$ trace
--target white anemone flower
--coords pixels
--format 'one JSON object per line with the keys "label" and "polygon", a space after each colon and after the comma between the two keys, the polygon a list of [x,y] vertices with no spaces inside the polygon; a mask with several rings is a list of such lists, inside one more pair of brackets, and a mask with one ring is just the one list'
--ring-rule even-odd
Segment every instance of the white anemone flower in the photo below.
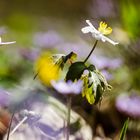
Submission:
{"label": "white anemone flower", "polygon": [[6,42],[2,42],[1,36],[0,38],[0,46],[3,45],[7,45],[16,43],[16,41]]}
{"label": "white anemone flower", "polygon": [[104,42],[106,42],[106,41],[114,45],[117,45],[119,43],[112,40],[105,36],[103,35],[107,35],[111,33],[112,32],[112,28],[111,27],[107,27],[107,24],[104,22],[100,22],[100,24],[98,30],[94,27],[90,21],[91,20],[86,20],[86,23],[89,25],[85,27],[80,30],[85,34],[87,33],[91,33],[94,38],[98,40],[100,40]]}

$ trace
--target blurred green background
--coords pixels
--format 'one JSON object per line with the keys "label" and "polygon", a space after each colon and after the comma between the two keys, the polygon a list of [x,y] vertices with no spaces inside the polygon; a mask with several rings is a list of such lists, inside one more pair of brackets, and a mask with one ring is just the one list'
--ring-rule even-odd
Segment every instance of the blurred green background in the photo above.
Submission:
{"label": "blurred green background", "polygon": [[[128,116],[133,119],[135,124],[135,119],[139,122],[140,115],[135,116],[135,112],[129,112],[121,110],[116,105],[116,101],[120,95],[126,93],[129,97],[133,94],[139,97],[140,95],[140,18],[139,14],[140,10],[140,2],[136,0],[131,1],[127,0],[75,0],[39,0],[41,1],[33,0],[0,0],[0,34],[3,41],[11,41],[15,40],[16,44],[0,47],[0,87],[7,89],[16,88],[16,85],[20,85],[27,77],[34,77],[34,61],[41,52],[46,51],[51,51],[54,53],[67,53],[71,51],[76,51],[78,55],[78,60],[83,60],[85,56],[84,51],[87,55],[88,53],[87,47],[90,51],[94,40],[91,36],[83,35],[80,29],[86,25],[85,20],[89,19],[97,28],[100,21],[105,21],[114,30],[110,37],[112,39],[119,42],[119,46],[113,46],[108,43],[99,43],[89,63],[97,64],[100,70],[104,72],[108,81],[113,87],[112,91],[106,95],[100,108],[86,104],[79,105],[86,113],[87,121],[93,128],[93,132],[96,129],[93,124],[101,124],[107,137],[115,137],[117,132],[121,129],[123,122]],[[134,133],[136,137],[140,139],[140,135],[138,133],[140,129],[135,128],[133,131],[130,126],[129,130],[130,132],[130,140]],[[96,118],[91,116],[96,112]],[[80,114],[82,115],[81,111],[75,110]],[[74,105],[78,105],[78,103],[74,101]],[[140,105],[140,100],[138,105],[138,103],[133,106]],[[104,123],[107,119],[108,124]],[[93,120],[88,122],[89,118]]]}

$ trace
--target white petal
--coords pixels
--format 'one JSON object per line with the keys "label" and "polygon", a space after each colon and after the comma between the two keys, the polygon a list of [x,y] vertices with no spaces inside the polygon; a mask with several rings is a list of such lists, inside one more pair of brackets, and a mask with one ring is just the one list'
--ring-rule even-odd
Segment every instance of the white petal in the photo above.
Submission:
{"label": "white petal", "polygon": [[96,34],[99,35],[97,34],[101,34],[100,33],[92,24],[89,20],[86,20],[86,23],[90,26],[87,26],[81,29],[82,32],[85,33],[92,33],[93,36],[96,36]]}
{"label": "white petal", "polygon": [[86,23],[95,31],[97,31],[95,27],[94,27],[90,21],[91,20],[86,20]]}
{"label": "white petal", "polygon": [[0,42],[0,45],[7,45],[16,43],[16,41],[11,41],[13,42]]}
{"label": "white petal", "polygon": [[105,36],[102,36],[102,39],[101,39],[103,42],[107,41],[112,44],[115,45],[119,44],[119,43],[112,40]]}
{"label": "white petal", "polygon": [[83,28],[80,30],[84,33],[94,33],[94,30],[89,26],[87,26]]}

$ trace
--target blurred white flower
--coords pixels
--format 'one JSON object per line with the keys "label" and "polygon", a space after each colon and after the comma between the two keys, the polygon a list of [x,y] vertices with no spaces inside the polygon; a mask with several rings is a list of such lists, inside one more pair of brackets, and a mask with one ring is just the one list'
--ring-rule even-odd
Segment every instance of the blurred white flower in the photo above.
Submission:
{"label": "blurred white flower", "polygon": [[51,83],[54,88],[54,89],[63,94],[80,94],[82,90],[82,86],[83,84],[81,80],[80,80],[76,82],[68,81],[69,82],[61,81],[55,82],[57,81],[52,81]]}
{"label": "blurred white flower", "polygon": [[32,124],[38,122],[39,119],[40,121],[41,116],[37,113],[33,111],[31,111],[24,109],[26,110],[22,110],[20,113],[20,114],[23,118],[22,119],[14,128],[10,133],[10,135],[13,135],[17,130],[17,128],[18,130],[20,126],[27,121],[28,124]]}
{"label": "blurred white flower", "polygon": [[114,45],[117,45],[118,43],[119,42],[114,42],[114,41],[103,35],[107,35],[111,33],[112,31],[113,30],[109,27],[106,26],[108,25],[104,22],[100,22],[100,24],[98,30],[94,27],[90,21],[91,20],[86,20],[86,23],[89,25],[85,27],[80,30],[85,34],[86,33],[91,33],[94,38],[98,40],[100,40],[104,42],[106,42],[106,41]]}
{"label": "blurred white flower", "polygon": [[16,41],[6,42],[2,42],[1,36],[0,38],[0,46],[3,45],[7,45],[16,43]]}

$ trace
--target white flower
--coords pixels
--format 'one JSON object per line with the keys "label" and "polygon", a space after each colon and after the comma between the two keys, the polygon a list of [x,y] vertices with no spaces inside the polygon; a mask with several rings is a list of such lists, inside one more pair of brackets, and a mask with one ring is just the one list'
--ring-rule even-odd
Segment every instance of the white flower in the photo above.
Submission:
{"label": "white flower", "polygon": [[104,22],[100,22],[100,24],[98,30],[95,28],[89,20],[86,20],[86,23],[89,25],[85,27],[80,30],[85,34],[86,33],[91,33],[93,37],[97,39],[98,40],[102,40],[100,41],[106,42],[106,41],[114,45],[117,45],[118,43],[119,42],[114,42],[114,41],[103,35],[107,35],[111,33],[112,31],[113,30],[109,27],[106,26],[108,25]]}
{"label": "white flower", "polygon": [[1,36],[0,38],[0,46],[3,45],[7,45],[16,43],[16,41],[8,42],[2,42]]}
{"label": "white flower", "polygon": [[22,124],[26,122],[31,123],[31,124],[37,122],[39,119],[40,121],[41,116],[37,113],[33,111],[31,111],[24,109],[26,110],[22,110],[20,113],[20,114],[23,118],[22,119],[14,128],[10,133],[10,135],[13,135]]}

